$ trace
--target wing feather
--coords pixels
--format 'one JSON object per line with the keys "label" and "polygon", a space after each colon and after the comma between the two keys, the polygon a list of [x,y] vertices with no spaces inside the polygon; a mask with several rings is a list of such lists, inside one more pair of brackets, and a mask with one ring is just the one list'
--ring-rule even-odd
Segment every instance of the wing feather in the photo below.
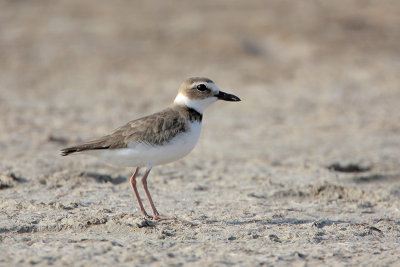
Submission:
{"label": "wing feather", "polygon": [[113,149],[126,148],[132,142],[153,144],[154,145],[161,145],[167,143],[178,134],[183,131],[186,131],[189,126],[185,114],[185,110],[168,108],[163,111],[152,115],[131,121],[115,130],[110,134],[97,139],[93,140],[74,146],[65,148],[61,150],[63,156],[76,152],[79,152],[88,150]]}

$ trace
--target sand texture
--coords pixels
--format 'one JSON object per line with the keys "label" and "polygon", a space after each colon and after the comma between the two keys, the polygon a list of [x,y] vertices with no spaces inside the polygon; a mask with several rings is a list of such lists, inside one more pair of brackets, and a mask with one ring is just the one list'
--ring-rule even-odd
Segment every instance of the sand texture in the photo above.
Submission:
{"label": "sand texture", "polygon": [[[325,266],[400,266],[400,1],[290,1],[286,0],[250,1],[49,1],[0,1],[0,266],[48,265],[61,266]],[[60,148],[106,134],[130,120],[158,111],[172,103],[180,83],[190,76],[205,76],[213,79],[222,90],[240,96],[242,102],[217,102],[205,112],[200,139],[194,151],[182,160],[152,169],[149,179],[149,187],[159,211],[175,220],[153,222],[142,219],[128,180],[134,169],[111,166],[86,155],[60,157]],[[145,207],[150,212],[149,203],[145,200]]]}

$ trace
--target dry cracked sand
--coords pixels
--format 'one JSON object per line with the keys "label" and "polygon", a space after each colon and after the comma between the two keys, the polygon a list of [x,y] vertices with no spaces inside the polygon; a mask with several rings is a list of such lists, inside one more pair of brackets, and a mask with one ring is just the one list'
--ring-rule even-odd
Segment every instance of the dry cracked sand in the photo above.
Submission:
{"label": "dry cracked sand", "polygon": [[[115,265],[136,266],[312,266],[316,265],[333,266],[398,266],[400,262],[400,33],[400,1],[281,1],[115,1],[0,1],[0,266],[42,265],[107,266]],[[206,76],[215,80],[219,87],[242,98],[240,103],[217,103],[205,112],[202,135],[194,151],[184,159],[171,164],[154,168],[149,179],[150,189],[161,214],[177,217],[175,220],[151,222],[142,219],[128,181],[134,169],[113,167],[86,156],[60,157],[59,150],[65,146],[102,135],[130,120],[157,111],[171,103],[182,80],[191,76]]]}

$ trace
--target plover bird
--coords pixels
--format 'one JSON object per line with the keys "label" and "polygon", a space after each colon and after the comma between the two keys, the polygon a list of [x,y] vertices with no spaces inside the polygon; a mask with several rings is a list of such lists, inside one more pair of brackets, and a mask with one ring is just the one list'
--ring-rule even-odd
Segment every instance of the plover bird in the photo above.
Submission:
{"label": "plover bird", "polygon": [[140,167],[145,167],[146,170],[141,181],[154,215],[153,220],[166,219],[166,217],[160,215],[154,204],[147,185],[147,178],[153,166],[159,165],[175,161],[187,155],[194,147],[199,137],[201,129],[202,116],[205,109],[211,104],[218,100],[233,101],[241,101],[237,96],[220,91],[213,81],[207,78],[196,77],[188,79],[181,84],[178,94],[174,100],[173,105],[157,113],[141,118],[129,122],[123,126],[115,130],[110,134],[88,142],[74,146],[65,148],[61,150],[63,156],[79,152],[93,155],[107,162],[118,165],[128,167],[137,167],[130,180],[133,190],[138,202],[142,215],[147,218],[151,218],[145,210],[138,192],[136,185],[136,178]]}

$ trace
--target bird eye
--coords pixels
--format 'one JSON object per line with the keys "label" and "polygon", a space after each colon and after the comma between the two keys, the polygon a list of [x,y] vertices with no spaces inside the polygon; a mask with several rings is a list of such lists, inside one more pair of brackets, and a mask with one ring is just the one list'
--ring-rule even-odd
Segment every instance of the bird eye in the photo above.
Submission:
{"label": "bird eye", "polygon": [[197,85],[197,90],[202,91],[202,92],[206,90],[207,88],[205,84],[201,84]]}

